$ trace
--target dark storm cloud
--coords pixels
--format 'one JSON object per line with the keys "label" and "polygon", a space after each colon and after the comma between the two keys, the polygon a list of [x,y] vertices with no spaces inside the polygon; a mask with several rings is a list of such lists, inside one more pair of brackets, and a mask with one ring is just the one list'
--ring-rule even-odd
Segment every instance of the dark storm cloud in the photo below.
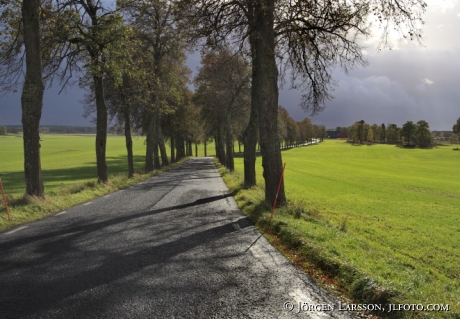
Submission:
{"label": "dark storm cloud", "polygon": [[[334,99],[326,103],[326,110],[317,116],[313,118],[314,122],[330,127],[350,125],[356,121],[363,119],[368,123],[396,123],[400,125],[409,120],[417,121],[422,119],[428,121],[433,130],[447,130],[451,128],[456,118],[460,117],[460,91],[458,87],[460,80],[460,51],[441,52],[437,51],[431,51],[417,52],[417,59],[413,59],[414,53],[410,51],[390,51],[382,53],[375,57],[369,58],[369,66],[355,70],[346,75],[337,70],[334,78],[338,80],[338,86],[333,93]],[[308,115],[298,107],[301,93],[293,91],[283,91],[280,95],[280,104],[288,108],[292,116],[300,119]]]}
{"label": "dark storm cloud", "polygon": [[67,88],[65,92],[59,93],[60,88],[57,86],[45,92],[43,111],[44,116],[41,122],[48,125],[58,123],[57,125],[82,126],[96,126],[92,121],[95,115],[91,115],[87,118],[82,117],[84,112],[82,101],[84,98],[85,91],[81,90],[76,84],[74,86]]}
{"label": "dark storm cloud", "polygon": [[[392,40],[392,51],[377,52],[378,38],[377,34],[361,43],[367,48],[364,52],[369,63],[367,67],[354,69],[347,75],[338,69],[334,71],[334,79],[338,81],[338,85],[333,93],[334,99],[326,102],[326,110],[311,119],[314,123],[323,124],[330,129],[339,126],[348,126],[361,119],[369,123],[396,123],[400,125],[409,120],[416,121],[423,119],[429,122],[432,130],[449,130],[460,115],[460,44],[458,33],[460,29],[460,1],[446,0],[442,1],[428,0],[428,9],[425,17],[426,23],[423,27],[424,46]],[[41,124],[70,125],[93,125],[90,120],[82,117],[84,110],[80,102],[84,97],[84,92],[75,86],[58,96],[58,86],[46,91]],[[21,124],[20,92],[0,97],[0,124]],[[288,89],[287,83],[280,93],[279,104],[285,107],[294,119],[299,120],[310,116],[299,107],[302,92]],[[189,54],[187,64],[195,76],[200,58],[199,52]]]}
{"label": "dark storm cloud", "polygon": [[[78,86],[73,87],[69,87],[66,91],[59,94],[60,87],[57,85],[45,91],[43,104],[42,115],[40,122],[41,125],[54,125],[77,126],[95,126],[91,121],[91,116],[87,120],[83,116],[84,110],[81,101],[84,97],[84,91],[78,88]],[[0,125],[21,125],[21,90],[15,93],[11,93],[0,98]]]}
{"label": "dark storm cloud", "polygon": [[[460,14],[459,1],[446,1],[442,2],[428,1],[429,8],[426,17],[423,46],[415,43],[408,43],[392,40],[392,51],[377,52],[378,37],[374,36],[362,44],[367,47],[365,52],[369,65],[352,70],[348,75],[338,69],[334,71],[334,78],[339,82],[333,94],[335,99],[326,102],[326,110],[312,118],[314,123],[323,124],[330,128],[338,126],[348,126],[361,119],[371,124],[394,123],[401,125],[409,120],[413,121],[424,120],[429,121],[431,130],[449,130],[460,115],[460,91],[458,87],[460,80],[460,42],[456,32],[460,29]],[[301,110],[299,106],[301,92],[283,89],[280,93],[280,105],[286,107],[295,119],[299,120],[310,115]]]}

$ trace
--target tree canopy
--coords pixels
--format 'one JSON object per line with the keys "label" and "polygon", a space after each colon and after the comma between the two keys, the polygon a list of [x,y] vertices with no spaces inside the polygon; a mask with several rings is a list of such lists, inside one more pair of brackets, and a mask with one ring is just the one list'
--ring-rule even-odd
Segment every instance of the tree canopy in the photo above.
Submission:
{"label": "tree canopy", "polygon": [[234,170],[233,157],[233,143],[236,137],[241,134],[247,125],[250,106],[250,81],[251,75],[248,63],[238,54],[234,55],[226,47],[218,47],[203,53],[201,62],[202,66],[194,80],[196,89],[194,100],[197,105],[201,107],[202,118],[205,124],[206,129],[205,136],[214,135],[217,149],[217,156],[221,162],[231,170]]}

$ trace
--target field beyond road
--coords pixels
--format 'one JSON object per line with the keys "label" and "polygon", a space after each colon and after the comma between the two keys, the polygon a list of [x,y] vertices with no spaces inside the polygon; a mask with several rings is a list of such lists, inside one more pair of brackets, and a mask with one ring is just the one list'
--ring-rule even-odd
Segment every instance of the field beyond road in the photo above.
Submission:
{"label": "field beyond road", "polygon": [[[328,140],[318,145],[287,150],[282,152],[283,162],[286,162],[285,185],[288,199],[304,209],[300,217],[277,210],[275,219],[288,225],[290,230],[298,235],[309,247],[313,247],[330,258],[359,271],[375,281],[378,286],[401,294],[397,300],[424,304],[441,303],[450,305],[450,315],[460,310],[460,152],[452,151],[452,147],[444,146],[431,149],[404,149],[389,145],[355,146],[343,141]],[[258,183],[263,183],[260,156],[257,160]],[[237,159],[236,170],[243,173],[243,159]]]}
{"label": "field beyond road", "polygon": [[[85,182],[97,179],[96,170],[95,139],[95,135],[75,135],[41,134],[41,165],[46,194],[54,193],[64,185],[69,185],[78,182]],[[0,144],[2,155],[2,161],[0,171],[0,176],[5,186],[7,194],[21,197],[25,191],[24,173],[23,140],[21,135],[10,136],[0,136]],[[124,137],[116,136],[109,136],[107,143],[107,162],[109,175],[113,175],[127,172],[127,164],[125,142]],[[137,137],[133,139],[135,159],[135,170],[140,170],[144,164],[142,160],[145,156],[145,149],[143,143],[145,138]]]}
{"label": "field beyond road", "polygon": [[[141,136],[133,137],[134,166],[136,173],[133,179],[127,179],[127,154],[124,136],[108,136],[106,154],[109,178],[109,184],[97,184],[95,145],[95,135],[81,135],[41,134],[41,162],[46,201],[26,202],[22,199],[25,192],[24,171],[23,140],[21,135],[14,135],[0,136],[0,174],[10,207],[13,223],[8,222],[3,204],[0,204],[0,229],[4,229],[40,218],[60,210],[91,199],[126,187],[159,173],[158,169],[149,174],[143,174],[143,169],[145,162],[145,137]],[[161,171],[168,170],[170,166],[161,169]]]}
{"label": "field beyond road", "polygon": [[[41,134],[41,161],[43,178],[46,195],[58,192],[63,186],[97,180],[96,168],[95,135]],[[6,193],[16,197],[24,195],[25,191],[24,172],[23,142],[22,135],[0,136],[0,176],[5,186]],[[108,174],[112,176],[127,173],[127,154],[124,136],[108,135],[107,144],[107,157]],[[133,136],[133,147],[135,171],[139,172],[143,170],[145,163],[145,136]],[[208,147],[208,156],[214,154],[214,144],[210,143]],[[204,156],[204,147],[202,143],[198,148],[198,156]],[[170,155],[170,149],[167,143],[167,154]],[[195,147],[193,147],[193,155],[195,155]]]}

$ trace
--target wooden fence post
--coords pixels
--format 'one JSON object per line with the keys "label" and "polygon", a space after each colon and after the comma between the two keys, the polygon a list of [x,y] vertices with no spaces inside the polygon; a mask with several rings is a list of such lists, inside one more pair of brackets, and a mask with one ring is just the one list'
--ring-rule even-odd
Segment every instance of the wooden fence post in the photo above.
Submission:
{"label": "wooden fence post", "polygon": [[2,190],[3,199],[5,206],[8,218],[8,220],[11,224],[11,219],[8,207],[6,198],[3,186],[1,179],[0,180],[0,186]]}

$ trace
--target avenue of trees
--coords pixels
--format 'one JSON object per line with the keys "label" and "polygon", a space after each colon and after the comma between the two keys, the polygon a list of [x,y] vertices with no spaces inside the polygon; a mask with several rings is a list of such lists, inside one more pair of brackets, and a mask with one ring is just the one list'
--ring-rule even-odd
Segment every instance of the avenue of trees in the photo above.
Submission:
{"label": "avenue of trees", "polygon": [[[255,155],[257,142],[261,150],[266,202],[273,203],[282,166],[280,142],[290,145],[296,140],[306,140],[312,136],[307,121],[296,125],[286,117],[278,103],[278,85],[281,75],[291,72],[293,84],[304,91],[302,107],[314,114],[321,111],[334,85],[332,70],[337,65],[345,70],[365,63],[357,37],[370,35],[370,23],[374,20],[382,26],[382,47],[386,47],[386,37],[390,29],[397,28],[402,36],[418,40],[420,35],[421,16],[427,7],[423,1],[413,0],[312,1],[244,0],[227,1],[223,0],[146,0],[140,1],[118,0],[114,6],[102,0],[4,0],[0,14],[0,83],[7,91],[22,84],[22,114],[26,195],[44,196],[40,159],[39,127],[45,86],[57,81],[62,86],[78,83],[87,90],[86,107],[88,113],[95,112],[97,129],[95,145],[98,181],[107,182],[106,143],[108,121],[113,118],[125,130],[130,176],[132,172],[132,153],[131,128],[141,130],[146,136],[146,171],[169,162],[164,145],[167,138],[172,146],[171,160],[192,154],[192,144],[211,137],[216,139],[219,158],[231,167],[232,157],[229,142],[235,137],[245,144],[245,187],[255,186]],[[195,83],[198,87],[196,96],[187,89],[190,72],[184,65],[186,45],[203,47],[204,65]],[[212,67],[229,67],[232,75],[213,74]],[[210,91],[214,83],[222,83],[212,102]],[[283,183],[278,199],[279,206],[286,203]],[[226,59],[226,65],[211,60]],[[210,111],[197,111],[204,108]]]}
{"label": "avenue of trees", "polygon": [[408,121],[401,127],[399,127],[395,124],[386,124],[382,123],[381,125],[374,124],[372,125],[368,124],[363,120],[355,122],[352,126],[344,129],[340,127],[336,129],[345,131],[349,136],[349,141],[356,144],[371,143],[387,143],[409,145],[417,145],[421,147],[427,147],[432,145],[433,141],[432,134],[429,129],[429,125],[426,121],[421,120],[416,123]]}
{"label": "avenue of trees", "polygon": [[250,89],[251,71],[249,63],[243,59],[241,55],[234,55],[226,47],[216,47],[207,52],[203,52],[201,62],[202,66],[194,80],[196,91],[194,95],[194,101],[200,108],[200,116],[203,129],[203,137],[204,141],[213,138],[216,146],[216,155],[220,162],[232,171],[234,169],[233,148],[234,142],[238,137],[240,141],[246,126],[247,128],[250,109]]}
{"label": "avenue of trees", "polygon": [[288,111],[279,105],[278,120],[278,134],[280,142],[281,148],[286,148],[295,146],[300,144],[311,143],[314,139],[323,140],[327,135],[326,129],[324,125],[317,125],[313,124],[309,118],[305,118],[301,121],[296,122],[295,120],[290,117]]}

